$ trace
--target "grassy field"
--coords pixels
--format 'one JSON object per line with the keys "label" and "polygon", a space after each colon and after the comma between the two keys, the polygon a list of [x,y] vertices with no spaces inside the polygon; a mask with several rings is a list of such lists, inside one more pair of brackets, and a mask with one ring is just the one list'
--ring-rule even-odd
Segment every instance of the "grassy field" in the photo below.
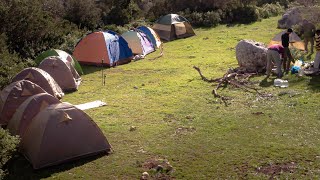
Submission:
{"label": "grassy field", "polygon": [[[79,104],[96,100],[107,101],[107,106],[85,111],[99,126],[115,150],[109,155],[90,158],[37,171],[32,170],[31,165],[22,157],[16,158],[9,166],[10,172],[9,179],[139,179],[145,170],[153,177],[184,179],[267,179],[271,178],[290,179],[320,179],[320,123],[319,98],[320,77],[298,77],[288,74],[284,78],[289,80],[289,88],[282,89],[273,87],[273,78],[263,81],[264,75],[250,79],[260,91],[272,94],[271,98],[260,98],[255,95],[230,86],[220,90],[219,93],[231,98],[227,107],[220,100],[215,98],[211,93],[214,86],[201,80],[200,75],[192,68],[197,65],[207,78],[221,77],[229,67],[238,67],[235,55],[235,45],[242,39],[250,39],[266,43],[281,30],[275,29],[279,16],[248,25],[237,25],[232,27],[220,26],[213,28],[201,28],[195,29],[197,35],[191,38],[178,40],[164,44],[164,56],[155,60],[151,58],[158,56],[159,51],[149,55],[146,59],[113,68],[103,69],[106,76],[106,85],[102,86],[101,67],[84,67],[85,73],[79,91],[66,95],[63,100],[75,104]],[[174,168],[168,172],[150,169],[150,163],[168,161]],[[130,131],[133,125],[136,129]]]}

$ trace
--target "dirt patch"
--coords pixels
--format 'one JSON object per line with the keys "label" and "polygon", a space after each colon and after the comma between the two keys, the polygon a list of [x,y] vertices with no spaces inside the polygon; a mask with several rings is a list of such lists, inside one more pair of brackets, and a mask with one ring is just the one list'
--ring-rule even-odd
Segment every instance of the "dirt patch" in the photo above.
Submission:
{"label": "dirt patch", "polygon": [[164,116],[163,120],[168,123],[172,123],[177,122],[178,119],[172,114],[165,114],[165,118]]}
{"label": "dirt patch", "polygon": [[289,163],[285,163],[279,164],[281,163],[265,165],[257,168],[256,170],[258,173],[262,173],[270,176],[270,179],[272,179],[276,176],[284,172],[289,172],[293,173],[296,168],[297,164],[294,162],[287,162]]}
{"label": "dirt patch", "polygon": [[175,179],[171,174],[174,170],[172,166],[167,159],[156,158],[153,158],[146,160],[142,165],[143,169],[149,172],[147,173],[150,174],[150,178],[147,179],[165,180],[168,180]]}

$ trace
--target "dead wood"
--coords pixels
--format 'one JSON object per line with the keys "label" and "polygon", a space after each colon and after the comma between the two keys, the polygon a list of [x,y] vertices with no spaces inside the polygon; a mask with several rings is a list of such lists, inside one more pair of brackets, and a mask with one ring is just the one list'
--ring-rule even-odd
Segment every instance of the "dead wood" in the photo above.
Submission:
{"label": "dead wood", "polygon": [[218,91],[219,88],[229,85],[231,85],[234,87],[241,89],[246,92],[253,93],[255,93],[264,98],[264,94],[259,92],[260,91],[256,88],[249,85],[251,84],[249,80],[251,76],[257,75],[257,73],[246,73],[242,72],[238,73],[237,70],[233,69],[229,69],[223,76],[223,77],[213,79],[209,79],[203,75],[199,67],[193,66],[194,69],[197,70],[202,80],[209,83],[213,83],[217,85],[215,87],[212,91],[212,95],[213,94],[215,98],[220,98],[224,103],[227,107],[227,100],[231,99],[219,94]]}

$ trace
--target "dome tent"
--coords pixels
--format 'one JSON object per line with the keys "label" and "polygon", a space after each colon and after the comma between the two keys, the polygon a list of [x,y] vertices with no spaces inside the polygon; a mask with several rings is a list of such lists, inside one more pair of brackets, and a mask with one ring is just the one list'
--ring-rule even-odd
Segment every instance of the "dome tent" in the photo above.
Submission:
{"label": "dome tent", "polygon": [[21,143],[21,151],[32,164],[34,169],[37,169],[58,164],[83,157],[103,152],[108,152],[112,149],[110,145],[100,129],[92,119],[86,114],[72,105],[67,103],[60,103],[58,104],[50,105],[39,113],[37,115],[32,121],[26,131]]}
{"label": "dome tent", "polygon": [[[305,50],[304,41],[302,41],[298,35],[294,32],[291,32],[291,33],[289,37],[289,47],[293,47],[297,49],[305,51],[303,50]],[[269,46],[273,45],[274,44],[282,44],[281,36],[285,33],[287,32],[287,30],[283,30],[285,31],[282,31],[274,36],[272,40],[270,41]]]}
{"label": "dome tent", "polygon": [[55,80],[51,77],[52,76],[40,68],[30,67],[31,68],[26,68],[17,74],[12,80],[12,82],[14,82],[25,79],[30,81],[38,85],[42,88],[48,93],[59,99],[61,99],[64,94],[62,90]]}
{"label": "dome tent", "polygon": [[70,62],[73,67],[75,68],[78,73],[78,74],[82,75],[84,74],[80,64],[79,63],[75,58],[66,52],[61,50],[55,49],[50,49],[48,50],[43,52],[39,55],[38,55],[34,61],[35,61],[38,66],[41,62],[41,61],[50,56],[60,56],[61,58],[61,60]]}
{"label": "dome tent", "polygon": [[136,29],[138,29],[147,35],[151,41],[153,43],[154,47],[160,48],[162,44],[162,43],[159,36],[158,35],[152,28],[145,26],[140,26]]}
{"label": "dome tent", "polygon": [[56,104],[61,103],[58,99],[54,97],[47,93],[42,93],[31,96],[27,99],[19,106],[11,119],[8,124],[7,128],[12,135],[19,135],[22,139],[25,132],[32,120],[40,111],[44,109],[48,106],[52,104]]}
{"label": "dome tent", "polygon": [[77,90],[81,82],[81,78],[77,72],[73,67],[70,62],[66,62],[62,60],[60,56],[51,56],[46,58],[40,63],[39,68],[45,71],[52,76],[52,77],[57,83],[61,88],[64,91],[73,91]]}
{"label": "dome tent", "polygon": [[104,66],[114,66],[124,64],[129,62],[133,59],[133,55],[131,50],[129,47],[127,42],[123,38],[112,31],[97,31],[99,32],[94,32],[87,35],[78,42],[74,50],[73,54],[76,59],[81,63],[86,64],[100,65],[103,63]]}
{"label": "dome tent", "polygon": [[133,54],[142,55],[144,56],[154,51],[155,51],[155,47],[153,45],[151,41],[147,36],[146,34],[141,31],[137,29],[133,30],[131,30],[126,32],[122,34],[122,37],[128,42],[129,46],[132,50]]}
{"label": "dome tent", "polygon": [[187,37],[194,36],[195,34],[192,27],[186,18],[176,14],[170,14],[163,16],[157,20],[153,27],[153,29],[157,32],[161,39],[166,40],[164,41],[169,41],[181,38],[185,38]]}
{"label": "dome tent", "polygon": [[9,120],[10,120],[16,111],[19,106],[27,99],[31,96],[41,93],[47,93],[41,87],[34,83],[27,80],[23,80],[15,82],[14,82],[9,85],[2,90],[0,96],[0,125],[7,125]]}

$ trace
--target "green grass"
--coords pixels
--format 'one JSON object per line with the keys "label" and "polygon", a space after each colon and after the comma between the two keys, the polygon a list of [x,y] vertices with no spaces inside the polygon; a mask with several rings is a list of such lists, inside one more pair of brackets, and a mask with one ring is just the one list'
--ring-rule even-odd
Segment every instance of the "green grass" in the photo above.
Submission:
{"label": "green grass", "polygon": [[[194,65],[199,67],[205,75],[210,78],[221,77],[229,67],[237,67],[234,48],[240,39],[250,39],[266,43],[280,30],[276,29],[276,24],[279,16],[248,25],[241,25],[230,27],[222,26],[206,29],[195,29],[197,36],[190,38],[178,40],[164,44],[164,56],[155,60],[150,60],[158,55],[159,51],[149,55],[146,59],[109,69],[103,69],[106,76],[106,83],[103,87],[101,80],[101,69],[94,67],[83,67],[86,75],[82,76],[83,81],[78,91],[65,96],[63,100],[75,104],[79,104],[96,100],[102,100],[107,102],[107,106],[86,111],[99,126],[115,151],[111,154],[69,163],[38,171],[34,171],[25,159],[21,157],[11,163],[9,179],[40,179],[139,179],[143,171],[153,172],[141,166],[149,159],[158,158],[167,159],[175,170],[169,176],[178,179],[267,179],[273,176],[256,172],[257,168],[272,164],[282,164],[294,162],[296,167],[290,172],[282,172],[274,177],[282,179],[320,179],[320,123],[319,98],[320,78],[316,77],[297,77],[293,75],[287,75],[290,87],[285,89],[273,87],[272,78],[265,82],[263,76],[251,78],[260,91],[274,94],[271,99],[260,99],[255,95],[228,86],[219,93],[233,98],[228,108],[211,94],[213,86],[201,80],[198,73],[193,69]],[[130,126],[136,126],[137,130],[129,132]]]}

